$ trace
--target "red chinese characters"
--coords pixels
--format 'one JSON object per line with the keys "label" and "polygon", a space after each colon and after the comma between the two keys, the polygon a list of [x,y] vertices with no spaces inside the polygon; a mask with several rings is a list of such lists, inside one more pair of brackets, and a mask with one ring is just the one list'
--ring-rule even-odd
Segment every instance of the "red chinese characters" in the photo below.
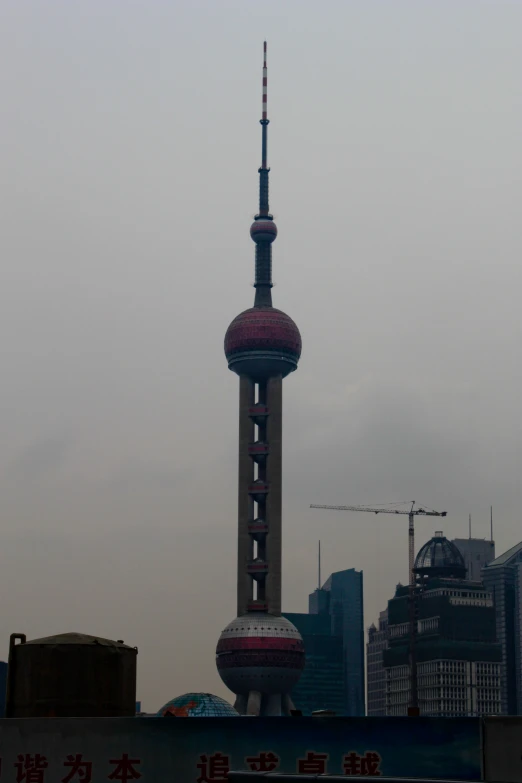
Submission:
{"label": "red chinese characters", "polygon": [[[83,753],[74,753],[67,755],[63,761],[63,777],[49,769],[49,762],[44,754],[19,754],[14,765],[16,777],[5,783],[87,783],[92,783],[94,771],[92,761],[84,758]],[[369,749],[362,753],[352,750],[342,755],[342,773],[349,777],[379,777],[383,775],[381,768],[382,758],[378,752]],[[198,757],[196,783],[227,783],[231,764],[230,756],[221,752],[210,754],[203,754]],[[139,758],[131,758],[128,753],[123,753],[120,757],[111,759],[107,762],[113,769],[101,773],[108,780],[117,783],[131,783],[143,777],[139,768],[142,762]],[[297,759],[297,773],[304,775],[327,775],[331,755],[325,752],[307,751],[303,757]],[[243,765],[238,765],[258,773],[269,773],[280,769],[281,757],[272,750],[264,750],[255,755],[244,757]]]}
{"label": "red chinese characters", "polygon": [[382,760],[380,754],[374,751],[366,751],[363,756],[359,755],[354,750],[349,753],[344,755],[343,760],[343,771],[346,776],[381,776],[380,765]]}
{"label": "red chinese characters", "polygon": [[108,779],[119,781],[122,783],[127,783],[131,780],[135,780],[141,778],[141,773],[136,770],[136,766],[142,762],[138,759],[133,759],[129,758],[128,754],[124,753],[120,759],[111,759],[109,763],[116,766],[112,773],[108,775]]}
{"label": "red chinese characters", "polygon": [[298,759],[297,766],[297,770],[298,774],[302,774],[319,775],[327,773],[327,765],[329,757],[329,754],[325,753],[317,753],[312,751],[308,751],[304,759]]}
{"label": "red chinese characters", "polygon": [[197,779],[197,783],[216,783],[227,780],[230,766],[229,756],[218,752],[211,755],[204,754],[200,756],[200,760],[197,766],[200,773]]}
{"label": "red chinese characters", "polygon": [[14,764],[16,771],[16,783],[44,783],[44,773],[48,766],[48,762],[45,756],[38,754],[19,754],[17,760]]}
{"label": "red chinese characters", "polygon": [[62,783],[70,783],[75,777],[82,783],[91,783],[92,777],[92,762],[83,760],[83,754],[72,754],[67,756],[67,757],[63,764],[64,767],[70,767],[70,770],[64,778],[62,778]]}
{"label": "red chinese characters", "polygon": [[251,770],[257,772],[270,772],[275,770],[279,766],[280,760],[278,756],[270,751],[268,752],[261,752],[257,757],[246,757],[245,761]]}

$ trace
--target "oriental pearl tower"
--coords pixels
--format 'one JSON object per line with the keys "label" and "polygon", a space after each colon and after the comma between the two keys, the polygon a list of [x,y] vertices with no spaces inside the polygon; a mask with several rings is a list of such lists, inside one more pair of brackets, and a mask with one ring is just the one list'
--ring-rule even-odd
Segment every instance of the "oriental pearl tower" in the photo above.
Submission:
{"label": "oriental pearl tower", "polygon": [[301,351],[301,338],[297,326],[289,316],[272,306],[272,244],[277,236],[277,229],[269,210],[269,169],[267,163],[267,74],[265,41],[264,51],[262,106],[262,161],[259,170],[259,210],[250,229],[250,235],[256,246],[255,265],[255,299],[253,307],[242,312],[232,321],[226,333],[224,346],[229,368],[239,376],[239,452],[237,616],[222,632],[216,650],[217,668],[223,681],[236,695],[235,707],[242,715],[286,715],[293,709],[290,692],[299,679],[304,665],[304,647],[302,638],[294,625],[281,615],[282,473],[282,395],[283,379],[296,369]]}

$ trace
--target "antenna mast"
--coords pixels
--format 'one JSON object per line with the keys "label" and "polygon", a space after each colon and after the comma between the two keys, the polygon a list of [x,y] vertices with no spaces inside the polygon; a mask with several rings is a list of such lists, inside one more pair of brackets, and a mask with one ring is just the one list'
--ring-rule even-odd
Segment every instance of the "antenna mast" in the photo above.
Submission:
{"label": "antenna mast", "polygon": [[269,123],[267,115],[267,44],[265,40],[263,48],[264,59],[263,60],[262,93],[262,117],[260,121],[262,128],[262,157],[261,168],[259,169],[260,177],[260,189],[259,214],[265,216],[269,214],[268,189],[268,179],[267,152],[267,127]]}
{"label": "antenna mast", "polygon": [[269,169],[267,161],[267,132],[269,121],[267,114],[267,45],[266,40],[263,45],[262,105],[262,116],[260,122],[262,129],[262,154],[261,165],[258,170],[259,176],[259,210],[250,231],[252,239],[256,242],[255,281],[254,286],[256,290],[254,307],[272,307],[272,300],[271,296],[272,280],[271,271],[272,257],[271,244],[277,236],[277,229],[269,210]]}
{"label": "antenna mast", "polygon": [[319,539],[318,546],[318,588],[320,591],[321,587],[321,543]]}

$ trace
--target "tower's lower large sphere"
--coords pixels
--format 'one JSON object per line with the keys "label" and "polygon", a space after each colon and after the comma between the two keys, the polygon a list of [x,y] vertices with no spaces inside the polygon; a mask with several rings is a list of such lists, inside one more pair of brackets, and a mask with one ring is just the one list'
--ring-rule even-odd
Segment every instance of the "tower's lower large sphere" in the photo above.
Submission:
{"label": "tower's lower large sphere", "polygon": [[239,374],[245,374],[255,379],[268,377],[280,374],[284,377],[297,368],[302,346],[300,333],[294,321],[283,312],[272,307],[261,306],[249,309],[239,314],[231,323],[226,333],[224,346],[229,368]]}
{"label": "tower's lower large sphere", "polygon": [[226,686],[237,695],[246,695],[251,691],[258,691],[266,694],[290,692],[299,679],[305,662],[304,644],[301,635],[294,625],[284,617],[251,613],[237,618],[229,624],[221,634],[216,651],[216,662],[219,673]]}

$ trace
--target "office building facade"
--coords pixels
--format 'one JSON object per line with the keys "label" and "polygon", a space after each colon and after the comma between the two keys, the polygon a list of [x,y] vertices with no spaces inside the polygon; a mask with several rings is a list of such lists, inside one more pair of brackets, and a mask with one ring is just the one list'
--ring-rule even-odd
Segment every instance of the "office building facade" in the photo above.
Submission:
{"label": "office building facade", "polygon": [[386,673],[383,662],[383,655],[388,643],[388,613],[385,609],[379,616],[378,627],[372,624],[368,631],[366,676],[367,680],[367,698],[366,703],[368,716],[386,716]]}
{"label": "office building facade", "polygon": [[[417,698],[421,715],[447,717],[470,716],[499,713],[501,708],[501,646],[496,639],[495,609],[492,595],[482,583],[466,579],[466,564],[457,547],[440,533],[436,533],[434,538],[421,549],[415,561],[416,582],[414,632],[417,667]],[[388,647],[383,654],[386,677],[386,714],[390,716],[406,715],[411,701],[410,650],[410,601],[408,587],[398,586],[395,596],[388,604]]]}
{"label": "office building facade", "polygon": [[343,669],[344,715],[355,716],[365,716],[364,637],[363,583],[363,573],[352,568],[332,573],[320,589],[314,591],[309,597],[309,613],[314,614],[328,614],[331,619],[331,632],[333,636],[341,638],[343,647]]}
{"label": "office building facade", "polygon": [[454,539],[452,542],[458,549],[462,555],[467,569],[467,578],[472,581],[482,581],[482,569],[495,559],[495,545],[494,541],[484,539],[470,538],[465,539]]}
{"label": "office building facade", "polygon": [[510,715],[522,714],[522,541],[488,564],[482,571],[483,581],[494,602],[496,622],[496,634],[502,650],[501,671],[502,669],[501,702],[502,713]]}
{"label": "office building facade", "polygon": [[305,651],[305,666],[299,681],[292,691],[292,699],[296,708],[304,715],[311,715],[314,711],[326,709],[334,711],[338,715],[344,714],[345,702],[344,690],[342,686],[344,674],[343,645],[341,637],[331,635],[331,617],[327,614],[284,613],[284,616],[297,628],[303,639]]}
{"label": "office building facade", "polygon": [[305,715],[320,709],[333,709],[338,715],[361,716],[365,715],[364,667],[363,573],[354,569],[347,569],[330,575],[323,586],[309,595],[309,614],[284,614],[297,629],[304,638],[305,664],[300,682],[292,689],[292,701]]}

